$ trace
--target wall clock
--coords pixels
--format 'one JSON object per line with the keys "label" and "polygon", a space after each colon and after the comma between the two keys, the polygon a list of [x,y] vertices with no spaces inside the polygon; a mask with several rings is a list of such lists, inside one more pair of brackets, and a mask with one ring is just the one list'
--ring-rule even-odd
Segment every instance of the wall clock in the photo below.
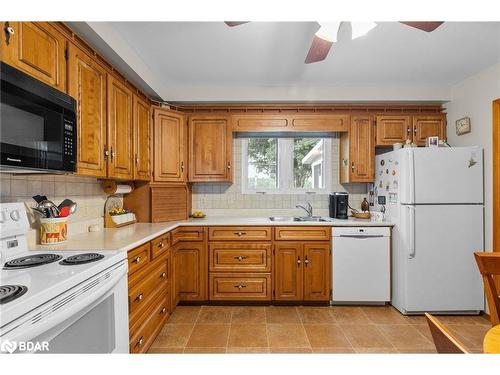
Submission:
{"label": "wall clock", "polygon": [[469,117],[466,117],[456,120],[456,133],[457,135],[461,135],[472,132],[471,131],[471,124],[470,119]]}

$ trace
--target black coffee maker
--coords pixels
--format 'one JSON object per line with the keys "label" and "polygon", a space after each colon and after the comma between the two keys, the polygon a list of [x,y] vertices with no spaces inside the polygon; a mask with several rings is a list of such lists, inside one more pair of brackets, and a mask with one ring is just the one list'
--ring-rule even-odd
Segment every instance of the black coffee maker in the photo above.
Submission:
{"label": "black coffee maker", "polygon": [[334,192],[329,195],[329,213],[331,218],[342,219],[348,219],[348,193],[344,192]]}

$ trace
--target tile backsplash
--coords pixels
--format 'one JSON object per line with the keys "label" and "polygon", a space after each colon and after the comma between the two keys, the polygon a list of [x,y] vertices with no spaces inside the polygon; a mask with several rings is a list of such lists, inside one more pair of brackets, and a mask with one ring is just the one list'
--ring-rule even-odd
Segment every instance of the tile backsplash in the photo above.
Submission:
{"label": "tile backsplash", "polygon": [[[60,203],[63,199],[68,198],[74,200],[78,205],[77,212],[69,218],[69,235],[88,231],[88,226],[96,224],[103,227],[103,208],[107,195],[102,191],[100,181],[93,177],[85,177],[66,175],[35,175],[23,176],[4,174],[0,174],[1,186],[1,192],[0,196],[1,202],[25,202],[28,207],[32,207],[35,203],[31,196],[38,194],[45,195],[56,204]],[[38,228],[38,224],[34,215],[28,210],[28,215],[32,228],[29,235],[29,241],[36,241],[36,228]]]}
{"label": "tile backsplash", "polygon": [[[329,205],[328,194],[299,194],[295,195],[283,194],[242,194],[242,168],[241,164],[242,154],[242,138],[234,138],[233,143],[233,165],[234,171],[233,184],[225,183],[193,183],[192,206],[193,211],[200,210],[212,216],[259,216],[282,215],[300,215],[304,213],[295,208],[296,205],[308,201],[313,205],[315,215],[328,216],[328,209]],[[332,172],[331,191],[348,191],[349,195],[349,202],[352,207],[359,209],[361,202],[367,195],[367,184],[361,183],[341,185],[339,181],[339,138],[332,138]]]}

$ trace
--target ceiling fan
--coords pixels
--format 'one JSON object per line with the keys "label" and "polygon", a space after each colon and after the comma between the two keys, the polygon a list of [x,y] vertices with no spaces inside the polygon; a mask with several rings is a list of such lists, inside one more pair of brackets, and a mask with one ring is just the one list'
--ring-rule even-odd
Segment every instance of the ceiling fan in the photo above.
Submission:
{"label": "ceiling fan", "polygon": [[[327,56],[334,42],[337,42],[337,34],[340,27],[343,22],[320,22],[320,28],[314,35],[310,48],[306,57],[305,62],[307,64],[318,62],[324,60]],[[352,39],[355,39],[365,35],[378,25],[374,22],[351,22],[352,34]],[[426,32],[432,32],[442,24],[445,23],[438,21],[416,21],[412,22],[408,21],[399,21],[403,24]],[[226,25],[230,27],[238,26],[250,22],[248,21],[225,21]]]}

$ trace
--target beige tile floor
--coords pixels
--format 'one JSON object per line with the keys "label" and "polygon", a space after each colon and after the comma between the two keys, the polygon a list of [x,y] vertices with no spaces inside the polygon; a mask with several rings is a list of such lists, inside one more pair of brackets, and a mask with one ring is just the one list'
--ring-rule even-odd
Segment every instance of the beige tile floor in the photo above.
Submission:
{"label": "beige tile floor", "polygon": [[[329,307],[285,306],[234,307],[222,306],[178,306],[151,347],[148,353],[436,353],[424,316],[406,317],[390,306],[374,307],[355,307],[339,306]],[[471,352],[481,352],[483,338],[490,326],[487,319],[477,316],[441,316],[440,319],[449,327]]]}

